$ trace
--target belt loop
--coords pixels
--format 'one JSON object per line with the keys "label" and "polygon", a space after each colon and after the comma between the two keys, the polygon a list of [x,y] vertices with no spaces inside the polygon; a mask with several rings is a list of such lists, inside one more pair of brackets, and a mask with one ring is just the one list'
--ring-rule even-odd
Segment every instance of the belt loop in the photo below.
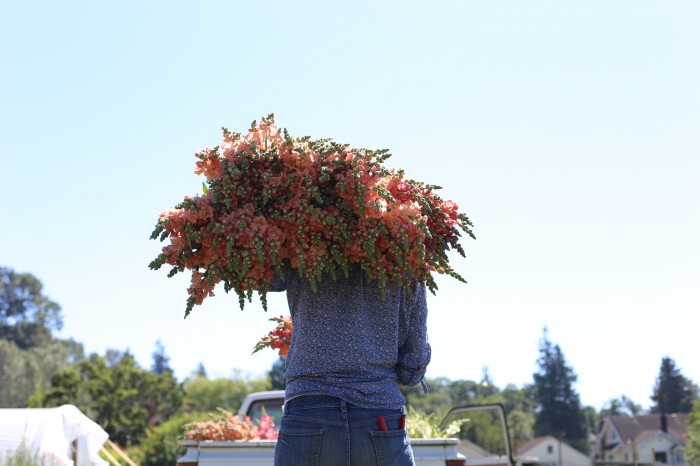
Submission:
{"label": "belt loop", "polygon": [[341,399],[340,402],[341,410],[343,413],[347,413],[347,405],[345,401]]}

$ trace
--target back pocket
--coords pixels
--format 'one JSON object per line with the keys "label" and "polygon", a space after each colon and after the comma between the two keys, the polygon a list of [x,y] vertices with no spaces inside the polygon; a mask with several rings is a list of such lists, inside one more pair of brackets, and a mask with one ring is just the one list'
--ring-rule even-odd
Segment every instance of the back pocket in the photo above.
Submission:
{"label": "back pocket", "polygon": [[323,437],[323,430],[284,429],[279,432],[275,453],[275,466],[298,466],[303,465],[320,466],[320,454]]}
{"label": "back pocket", "polygon": [[414,459],[406,431],[402,429],[398,430],[382,431],[374,431],[370,432],[375,451],[378,466],[407,466],[414,465]]}

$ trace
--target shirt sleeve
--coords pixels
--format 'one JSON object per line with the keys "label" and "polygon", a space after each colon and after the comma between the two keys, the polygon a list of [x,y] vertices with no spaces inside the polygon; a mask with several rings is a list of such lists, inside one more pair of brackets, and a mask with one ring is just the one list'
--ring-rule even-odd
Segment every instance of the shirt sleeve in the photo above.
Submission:
{"label": "shirt sleeve", "polygon": [[404,385],[415,385],[422,381],[431,357],[431,347],[428,340],[427,331],[427,308],[425,286],[420,284],[414,288],[413,300],[407,303],[410,318],[406,340],[399,349],[399,357],[396,371],[398,382]]}

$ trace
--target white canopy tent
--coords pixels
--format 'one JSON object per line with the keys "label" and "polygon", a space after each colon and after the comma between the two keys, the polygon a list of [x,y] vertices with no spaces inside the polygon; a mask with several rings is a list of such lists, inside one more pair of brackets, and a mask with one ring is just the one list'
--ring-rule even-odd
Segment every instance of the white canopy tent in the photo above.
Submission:
{"label": "white canopy tent", "polygon": [[16,409],[0,409],[0,459],[10,457],[22,448],[28,449],[32,454],[40,455],[45,466],[108,466],[109,463],[101,459],[98,453],[108,439],[108,434],[98,425],[87,417],[74,405],[64,405],[56,408]]}

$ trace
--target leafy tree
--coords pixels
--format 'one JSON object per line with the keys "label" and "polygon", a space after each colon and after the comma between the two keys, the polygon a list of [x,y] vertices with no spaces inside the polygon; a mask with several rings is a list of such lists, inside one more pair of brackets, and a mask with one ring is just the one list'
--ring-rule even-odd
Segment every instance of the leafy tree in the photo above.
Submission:
{"label": "leafy tree", "polygon": [[33,389],[32,377],[28,374],[28,368],[27,359],[24,352],[19,349],[14,343],[0,339],[0,381],[0,408],[16,408],[24,406],[28,396],[32,393]]}
{"label": "leafy tree", "polygon": [[71,340],[50,340],[39,346],[24,350],[19,349],[13,342],[0,339],[0,392],[0,408],[14,408],[25,407],[30,396],[37,392],[49,389],[51,377],[58,371],[66,369],[72,361],[78,360],[82,354],[82,345],[78,344]]}
{"label": "leafy tree", "polygon": [[61,328],[62,322],[59,305],[44,295],[42,291],[43,287],[40,281],[30,274],[19,274],[8,268],[0,268],[0,378],[3,382],[0,388],[0,407],[23,407],[34,392],[49,389],[51,376],[57,371],[65,369],[70,364],[84,357],[82,345],[72,340],[61,340],[53,338],[52,332]]}
{"label": "leafy tree", "polygon": [[695,401],[693,410],[689,417],[689,422],[688,433],[689,443],[686,450],[687,464],[690,465],[695,465],[700,464],[700,398]]}
{"label": "leafy tree", "polygon": [[534,388],[532,385],[522,388],[518,388],[510,383],[501,393],[502,400],[507,414],[507,418],[511,436],[511,443],[514,450],[523,445],[534,438],[534,426],[536,418],[535,413],[537,404],[534,395]]}
{"label": "leafy tree", "polygon": [[552,343],[547,336],[547,331],[545,327],[544,336],[540,343],[540,356],[538,360],[539,371],[534,374],[535,398],[537,405],[537,414],[534,429],[535,436],[550,435],[563,440],[587,454],[589,450],[585,415],[582,409],[579,396],[573,387],[578,377],[573,370],[569,367],[559,346]]}
{"label": "leafy tree", "polygon": [[73,404],[105,429],[113,440],[122,445],[136,444],[145,434],[147,428],[162,423],[181,407],[183,398],[182,387],[171,373],[157,374],[141,368],[130,354],[123,352],[121,360],[109,365],[107,359],[94,354],[89,358],[66,370],[56,373],[51,380],[52,388],[42,395],[32,397],[32,406],[57,406],[68,403]]}
{"label": "leafy tree", "polygon": [[42,294],[43,285],[37,278],[30,274],[19,274],[8,268],[0,267],[0,338],[13,342],[21,349],[26,349],[40,344],[51,337],[51,331],[60,330],[62,326],[61,309],[59,305]]}
{"label": "leafy tree", "polygon": [[286,360],[286,356],[280,356],[273,364],[271,369],[268,373],[271,380],[271,389],[276,390],[282,390],[286,388],[286,381],[284,377]]}
{"label": "leafy tree", "polygon": [[177,460],[184,454],[186,449],[179,444],[183,437],[185,426],[190,423],[210,419],[209,415],[205,413],[195,413],[191,414],[181,413],[177,413],[161,425],[148,429],[145,437],[138,447],[129,450],[129,457],[141,466],[171,466],[176,464]]}
{"label": "leafy tree", "polygon": [[405,386],[401,388],[408,406],[427,415],[434,414],[441,419],[452,406],[448,389],[450,382],[448,378],[436,378],[434,379],[424,379],[428,389],[428,393],[424,394],[420,384],[409,387]]}
{"label": "leafy tree", "polygon": [[234,412],[238,410],[244,399],[251,392],[263,391],[271,389],[269,378],[249,379],[238,372],[234,372],[234,378],[219,378],[211,380],[205,377],[198,377],[184,381],[185,403],[188,410],[195,411],[213,412],[220,408]]}
{"label": "leafy tree", "polygon": [[662,360],[659,375],[656,381],[651,399],[655,403],[651,408],[651,413],[688,413],[692,410],[693,404],[698,397],[699,387],[680,373],[680,369],[677,368],[674,361],[669,357],[664,357]]}
{"label": "leafy tree", "polygon": [[625,395],[621,395],[619,398],[611,399],[605,403],[601,412],[601,416],[622,415],[634,416],[639,414],[643,411],[641,405],[635,403]]}

